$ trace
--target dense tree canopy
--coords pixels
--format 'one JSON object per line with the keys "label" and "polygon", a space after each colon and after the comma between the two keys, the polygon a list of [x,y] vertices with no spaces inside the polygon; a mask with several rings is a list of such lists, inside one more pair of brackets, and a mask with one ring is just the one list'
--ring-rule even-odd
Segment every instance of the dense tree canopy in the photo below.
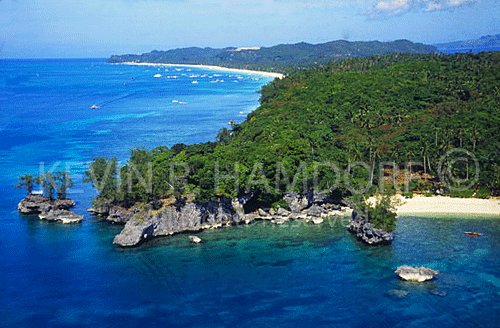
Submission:
{"label": "dense tree canopy", "polygon": [[467,189],[475,192],[482,187],[497,195],[500,191],[500,70],[500,52],[476,54],[436,55],[385,55],[339,61],[296,71],[283,79],[277,79],[262,88],[259,108],[250,114],[244,123],[220,131],[216,141],[202,144],[159,147],[149,151],[142,149],[133,150],[128,164],[121,171],[120,199],[128,204],[162,198],[172,194],[194,194],[199,202],[219,196],[235,197],[250,193],[257,195],[259,200],[270,204],[280,199],[285,191],[304,192],[313,188],[343,196],[360,191],[368,191],[371,184],[380,185],[384,181],[380,169],[390,168],[392,173],[405,169],[418,174],[428,178],[431,187],[422,182],[411,184],[412,188],[421,189],[441,188],[450,193]]}

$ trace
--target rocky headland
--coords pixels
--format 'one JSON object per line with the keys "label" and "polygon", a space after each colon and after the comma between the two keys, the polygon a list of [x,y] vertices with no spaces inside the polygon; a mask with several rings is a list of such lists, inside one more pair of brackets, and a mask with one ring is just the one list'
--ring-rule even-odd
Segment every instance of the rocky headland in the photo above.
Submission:
{"label": "rocky headland", "polygon": [[30,194],[18,203],[18,209],[21,214],[28,215],[38,215],[39,218],[43,220],[59,222],[66,224],[79,223],[83,220],[83,215],[77,215],[69,209],[75,206],[75,202],[70,199],[63,199],[51,200],[50,198],[39,195],[34,195]]}
{"label": "rocky headland", "polygon": [[153,204],[138,206],[128,209],[115,205],[103,205],[92,207],[89,211],[102,216],[112,223],[121,223],[125,225],[122,231],[115,237],[114,243],[123,247],[135,246],[148,238],[172,235],[178,233],[198,231],[242,224],[249,224],[258,220],[266,220],[271,223],[279,225],[292,220],[301,220],[315,224],[321,224],[325,218],[337,215],[348,215],[351,210],[347,207],[342,207],[333,203],[327,196],[312,192],[305,195],[294,193],[286,194],[284,198],[287,204],[288,210],[278,205],[274,208],[260,208],[250,211],[245,211],[245,205],[252,199],[252,195],[247,195],[236,199],[222,198],[201,204],[183,200],[174,200],[164,201],[160,207]]}

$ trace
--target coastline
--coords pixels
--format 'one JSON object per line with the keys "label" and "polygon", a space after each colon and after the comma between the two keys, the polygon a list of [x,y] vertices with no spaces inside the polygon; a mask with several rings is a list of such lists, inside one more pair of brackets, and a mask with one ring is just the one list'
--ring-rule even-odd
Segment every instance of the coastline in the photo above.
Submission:
{"label": "coastline", "polygon": [[237,73],[258,75],[264,77],[270,77],[277,78],[281,79],[285,77],[285,75],[280,73],[268,72],[251,70],[231,68],[224,67],[220,66],[204,65],[182,64],[157,63],[130,62],[124,62],[115,64],[119,64],[124,65],[149,66],[153,66],[174,67],[201,68],[203,69],[220,71]]}
{"label": "coastline", "polygon": [[465,215],[492,216],[496,216],[500,218],[500,199],[457,198],[453,198],[445,196],[437,196],[427,197],[419,195],[416,195],[412,198],[405,198],[398,194],[395,198],[403,203],[395,208],[398,215],[429,214],[445,214],[456,215],[460,214]]}

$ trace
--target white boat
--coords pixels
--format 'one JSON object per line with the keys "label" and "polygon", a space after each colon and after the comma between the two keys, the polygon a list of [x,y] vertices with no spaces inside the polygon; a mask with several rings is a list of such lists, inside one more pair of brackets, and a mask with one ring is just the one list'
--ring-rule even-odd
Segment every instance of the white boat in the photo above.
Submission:
{"label": "white boat", "polygon": [[160,74],[156,74],[152,77],[157,78],[159,78],[163,76]]}

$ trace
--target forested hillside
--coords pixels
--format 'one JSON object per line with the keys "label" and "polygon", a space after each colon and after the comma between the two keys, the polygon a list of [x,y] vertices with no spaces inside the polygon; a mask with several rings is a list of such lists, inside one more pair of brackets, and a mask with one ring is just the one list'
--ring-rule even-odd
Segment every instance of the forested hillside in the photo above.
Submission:
{"label": "forested hillside", "polygon": [[[464,192],[469,196],[479,191],[483,194],[499,194],[500,187],[500,52],[476,54],[436,55],[387,55],[343,60],[297,72],[282,79],[276,79],[261,89],[261,106],[249,115],[244,123],[220,130],[217,141],[203,144],[159,147],[150,151],[139,149],[133,150],[128,165],[121,169],[121,192],[116,192],[116,180],[108,182],[113,186],[102,196],[129,204],[139,201],[149,201],[177,194],[191,195],[202,201],[222,195],[232,197],[253,193],[262,202],[270,204],[279,201],[285,191],[305,192],[313,187],[344,197],[373,181],[375,188],[380,182],[379,170],[384,162],[396,164],[390,169],[407,170],[410,162],[410,170],[416,174],[410,186],[414,190],[434,191],[442,188],[444,193]],[[148,191],[136,176],[140,172],[145,178],[148,173],[147,162],[152,162],[152,190]],[[442,159],[444,155],[458,148],[457,158]],[[350,163],[358,163],[346,179],[345,171]],[[105,167],[106,160],[99,165]]]}
{"label": "forested hillside", "polygon": [[343,40],[339,40],[321,44],[297,43],[250,49],[227,48],[223,49],[201,48],[194,47],[164,51],[154,51],[140,55],[129,55],[113,56],[108,59],[108,63],[132,62],[166,63],[177,64],[195,64],[214,65],[237,68],[274,71],[285,73],[297,67],[306,67],[328,62],[334,60],[375,55],[395,53],[415,53],[422,54],[437,53],[437,49],[433,46],[417,43],[413,43],[407,40],[400,40],[389,42],[372,41],[366,42],[351,42]]}

